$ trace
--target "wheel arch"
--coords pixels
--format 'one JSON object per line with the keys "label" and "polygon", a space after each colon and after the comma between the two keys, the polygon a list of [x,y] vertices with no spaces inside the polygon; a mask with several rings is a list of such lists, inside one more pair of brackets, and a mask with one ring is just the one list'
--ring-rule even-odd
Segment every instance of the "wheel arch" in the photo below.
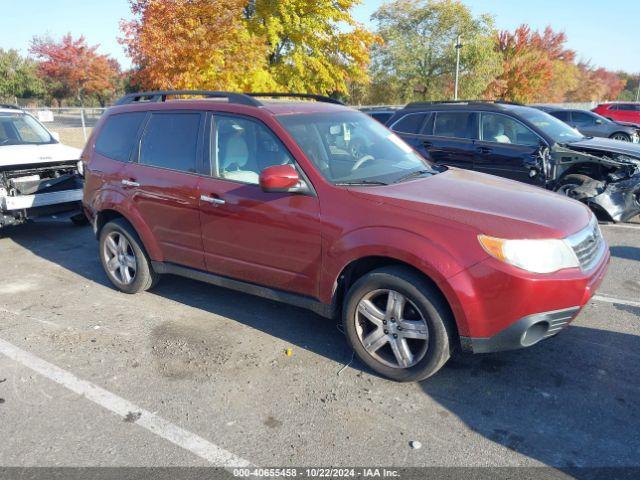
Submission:
{"label": "wheel arch", "polygon": [[346,294],[351,286],[359,279],[370,272],[384,267],[395,266],[404,268],[417,274],[437,292],[446,307],[453,321],[452,327],[456,338],[459,338],[458,329],[458,320],[453,308],[451,300],[443,288],[428,274],[411,264],[407,262],[391,256],[377,255],[370,255],[355,259],[348,263],[342,270],[336,279],[332,302],[334,306],[337,318],[341,318],[344,301]]}
{"label": "wheel arch", "polygon": [[142,219],[134,214],[129,210],[124,209],[117,205],[110,205],[96,212],[95,227],[96,237],[99,238],[101,229],[110,221],[118,218],[122,218],[129,223],[139,237],[148,256],[154,261],[163,261],[161,250],[154,237],[150,229]]}

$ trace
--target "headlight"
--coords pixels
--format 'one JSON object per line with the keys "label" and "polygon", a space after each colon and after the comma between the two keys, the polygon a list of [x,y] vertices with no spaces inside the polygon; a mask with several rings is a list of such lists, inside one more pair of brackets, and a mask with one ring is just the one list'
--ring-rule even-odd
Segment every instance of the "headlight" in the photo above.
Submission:
{"label": "headlight", "polygon": [[84,177],[84,165],[82,160],[79,160],[77,163],[77,170],[80,176]]}
{"label": "headlight", "polygon": [[551,273],[566,268],[579,267],[579,262],[571,247],[564,240],[558,239],[524,240],[510,240],[497,238],[479,234],[478,239],[485,251],[496,259],[534,273]]}

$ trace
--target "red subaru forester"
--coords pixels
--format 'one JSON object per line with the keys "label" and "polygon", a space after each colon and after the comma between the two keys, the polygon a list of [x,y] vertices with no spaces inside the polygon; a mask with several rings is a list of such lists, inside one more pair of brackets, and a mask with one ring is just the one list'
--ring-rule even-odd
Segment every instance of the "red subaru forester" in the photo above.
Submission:
{"label": "red subaru forester", "polygon": [[[437,372],[457,347],[477,353],[527,347],[558,333],[574,319],[603,279],[610,255],[593,214],[582,203],[538,188],[484,174],[428,163],[394,134],[368,116],[323,97],[306,95],[315,101],[273,100],[278,95],[253,95],[219,92],[147,92],[126,96],[105,113],[94,130],[83,154],[86,180],[83,205],[99,240],[99,255],[109,280],[122,292],[135,293],[151,288],[163,273],[176,274],[307,308],[327,317],[340,317],[349,342],[361,360],[376,372],[399,381],[419,381]],[[179,99],[186,94],[205,99]]]}

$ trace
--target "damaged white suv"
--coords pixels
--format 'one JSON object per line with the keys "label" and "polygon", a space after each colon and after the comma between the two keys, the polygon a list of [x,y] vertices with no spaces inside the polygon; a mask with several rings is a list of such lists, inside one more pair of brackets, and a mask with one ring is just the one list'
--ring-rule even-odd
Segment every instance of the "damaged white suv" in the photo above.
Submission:
{"label": "damaged white suv", "polygon": [[0,227],[22,223],[31,218],[70,212],[72,221],[77,224],[83,224],[85,220],[81,210],[82,189],[83,185],[79,149],[63,145],[58,140],[58,136],[50,132],[34,117],[15,106],[2,104],[0,108]]}

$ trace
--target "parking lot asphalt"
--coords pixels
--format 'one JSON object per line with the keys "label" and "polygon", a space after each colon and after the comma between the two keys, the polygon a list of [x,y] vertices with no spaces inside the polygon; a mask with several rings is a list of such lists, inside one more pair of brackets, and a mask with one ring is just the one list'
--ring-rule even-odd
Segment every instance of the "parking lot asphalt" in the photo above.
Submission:
{"label": "parking lot asphalt", "polygon": [[[399,384],[377,377],[354,358],[336,323],[300,309],[177,277],[165,277],[153,291],[129,297],[114,290],[108,283],[97,258],[97,244],[89,228],[78,228],[63,220],[45,220],[0,232],[0,466],[198,466],[244,462],[262,466],[640,466],[640,226],[602,226],[613,253],[609,273],[599,292],[568,330],[529,349],[495,354],[458,356],[434,377],[418,384]],[[410,441],[420,441],[422,448],[411,448]]]}

